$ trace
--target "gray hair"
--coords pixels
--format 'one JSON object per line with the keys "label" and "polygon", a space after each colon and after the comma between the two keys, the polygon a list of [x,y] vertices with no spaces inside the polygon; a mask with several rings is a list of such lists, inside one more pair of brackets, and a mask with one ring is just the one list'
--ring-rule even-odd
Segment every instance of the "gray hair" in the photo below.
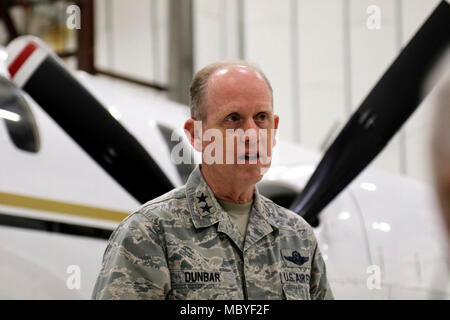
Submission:
{"label": "gray hair", "polygon": [[235,60],[231,61],[226,61],[216,62],[208,65],[203,68],[197,72],[194,76],[190,86],[190,104],[191,118],[198,120],[206,120],[206,114],[204,106],[207,89],[207,85],[209,77],[216,71],[222,68],[230,66],[244,66],[254,71],[260,75],[265,81],[270,91],[272,98],[272,106],[273,104],[273,92],[272,87],[269,81],[263,72],[259,67],[254,64],[245,61],[239,60]]}

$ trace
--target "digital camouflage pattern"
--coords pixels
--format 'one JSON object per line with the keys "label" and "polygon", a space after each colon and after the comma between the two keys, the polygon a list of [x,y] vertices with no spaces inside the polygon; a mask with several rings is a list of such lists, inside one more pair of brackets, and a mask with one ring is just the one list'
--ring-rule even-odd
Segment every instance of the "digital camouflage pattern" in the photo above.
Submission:
{"label": "digital camouflage pattern", "polygon": [[333,299],[326,275],[326,269],[312,229],[301,217],[290,211],[277,205],[255,191],[253,207],[250,216],[246,238],[244,239],[227,214],[218,203],[197,166],[190,176],[185,186],[173,190],[145,204],[124,220],[112,234],[103,258],[103,264],[93,292],[93,299],[319,299]]}

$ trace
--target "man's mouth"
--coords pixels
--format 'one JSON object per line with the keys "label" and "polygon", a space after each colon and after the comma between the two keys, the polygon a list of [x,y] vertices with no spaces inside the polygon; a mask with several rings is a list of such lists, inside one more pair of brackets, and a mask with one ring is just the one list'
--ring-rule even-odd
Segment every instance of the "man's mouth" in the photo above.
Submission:
{"label": "man's mouth", "polygon": [[246,154],[240,157],[242,160],[249,161],[254,160],[258,160],[260,156],[259,157],[259,153],[248,153],[250,154]]}
{"label": "man's mouth", "polygon": [[246,160],[257,159],[259,158],[259,154],[249,154],[244,156]]}

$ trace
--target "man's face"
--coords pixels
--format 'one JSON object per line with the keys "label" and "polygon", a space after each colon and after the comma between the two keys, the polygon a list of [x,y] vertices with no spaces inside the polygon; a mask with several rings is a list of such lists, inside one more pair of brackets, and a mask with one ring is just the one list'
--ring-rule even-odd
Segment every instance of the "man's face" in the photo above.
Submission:
{"label": "man's face", "polygon": [[[265,81],[258,73],[244,66],[232,66],[219,69],[208,78],[208,87],[205,99],[205,110],[206,118],[203,123],[203,133],[211,129],[221,133],[223,140],[222,153],[222,164],[213,163],[208,165],[208,169],[224,179],[236,179],[249,183],[256,183],[262,178],[263,174],[270,166],[270,160],[272,153],[272,148],[275,144],[274,131],[278,126],[278,116],[273,114],[272,95]],[[206,148],[213,141],[203,141],[203,165],[205,165]]]}

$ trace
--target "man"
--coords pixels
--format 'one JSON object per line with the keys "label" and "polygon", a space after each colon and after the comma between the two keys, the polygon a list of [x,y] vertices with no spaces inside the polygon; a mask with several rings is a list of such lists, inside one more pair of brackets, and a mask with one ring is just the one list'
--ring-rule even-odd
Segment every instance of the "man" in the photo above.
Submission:
{"label": "man", "polygon": [[[94,299],[329,299],[333,298],[326,276],[325,265],[311,227],[298,215],[281,207],[259,194],[256,185],[270,165],[272,148],[275,144],[274,133],[278,126],[279,116],[274,115],[272,89],[269,82],[261,70],[244,62],[224,62],[210,65],[196,73],[191,85],[191,119],[186,120],[185,129],[194,148],[203,153],[202,164],[193,171],[185,185],[145,204],[121,223],[112,235],[104,256],[103,265],[93,293]],[[219,141],[222,135],[227,141]],[[211,152],[213,143],[217,148]]]}

